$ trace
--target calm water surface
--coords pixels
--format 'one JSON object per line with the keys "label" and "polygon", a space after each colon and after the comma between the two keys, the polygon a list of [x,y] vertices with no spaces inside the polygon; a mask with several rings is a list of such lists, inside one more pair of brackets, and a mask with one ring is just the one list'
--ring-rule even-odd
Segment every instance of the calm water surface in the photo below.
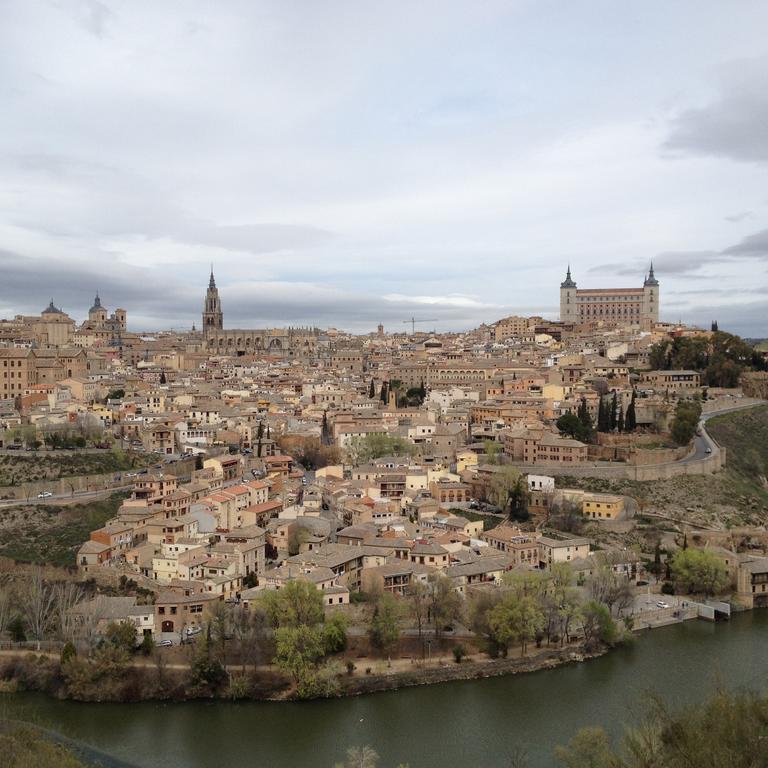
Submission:
{"label": "calm water surface", "polygon": [[412,768],[444,768],[448,766],[506,767],[515,744],[527,747],[532,768],[555,765],[553,747],[568,741],[579,727],[599,724],[616,735],[642,706],[643,693],[652,690],[674,705],[699,701],[721,683],[731,688],[768,689],[768,610],[736,615],[731,622],[717,625],[693,621],[643,634],[633,646],[619,649],[593,661],[522,676],[457,682],[330,701],[283,703],[77,704],[30,694],[13,695],[1,700],[5,716],[31,720],[142,768],[213,768],[247,766],[251,768],[330,768],[343,758],[347,746],[369,744],[381,755],[381,768],[408,762]]}

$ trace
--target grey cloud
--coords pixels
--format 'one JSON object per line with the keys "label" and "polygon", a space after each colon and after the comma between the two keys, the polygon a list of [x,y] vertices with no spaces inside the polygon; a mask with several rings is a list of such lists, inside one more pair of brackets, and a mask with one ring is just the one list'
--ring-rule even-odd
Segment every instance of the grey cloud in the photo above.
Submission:
{"label": "grey cloud", "polygon": [[[703,266],[724,261],[722,255],[716,251],[683,251],[679,252],[662,252],[653,258],[654,269],[660,274],[669,275],[689,275],[699,271]],[[636,261],[631,263],[615,263],[599,265],[590,269],[589,273],[598,273],[609,272],[616,275],[635,277],[639,279],[648,271],[649,263]]]}
{"label": "grey cloud", "polygon": [[722,253],[731,256],[750,258],[763,259],[768,258],[768,228],[755,233],[746,237],[739,243],[725,249]]}
{"label": "grey cloud", "polygon": [[750,210],[746,210],[739,213],[734,214],[725,216],[724,219],[732,223],[738,223],[744,220],[754,217],[754,212]]}
{"label": "grey cloud", "polygon": [[723,157],[738,161],[763,163],[768,161],[768,67],[768,59],[759,59],[748,62],[738,62],[723,79],[718,97],[708,105],[683,111],[672,121],[669,135],[662,148],[669,152]]}
{"label": "grey cloud", "polygon": [[52,3],[68,15],[87,32],[97,37],[103,37],[106,33],[108,24],[114,17],[113,11],[104,4],[98,0],[63,0],[65,1]]}

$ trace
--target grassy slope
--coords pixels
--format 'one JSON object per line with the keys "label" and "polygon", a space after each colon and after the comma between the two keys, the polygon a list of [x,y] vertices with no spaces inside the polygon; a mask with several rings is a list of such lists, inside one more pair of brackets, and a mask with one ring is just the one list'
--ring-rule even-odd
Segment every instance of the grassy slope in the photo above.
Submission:
{"label": "grassy slope", "polygon": [[144,467],[156,461],[157,457],[151,454],[114,450],[106,450],[99,453],[50,454],[43,451],[0,455],[0,487],[14,485],[24,482],[94,474],[100,474]]}
{"label": "grassy slope", "polygon": [[620,493],[637,498],[647,510],[694,523],[728,527],[743,525],[761,525],[768,522],[768,484],[765,477],[768,472],[768,406],[712,418],[708,423],[708,431],[727,451],[727,467],[716,475],[679,477],[668,480],[644,482],[630,481],[608,481],[593,479],[562,478],[562,484],[597,491]]}
{"label": "grassy slope", "polygon": [[20,561],[63,566],[74,566],[77,549],[88,538],[91,531],[102,526],[110,518],[114,516],[126,494],[116,494],[106,499],[93,501],[88,503],[68,506],[47,505],[43,506],[24,506],[0,509],[0,555]]}

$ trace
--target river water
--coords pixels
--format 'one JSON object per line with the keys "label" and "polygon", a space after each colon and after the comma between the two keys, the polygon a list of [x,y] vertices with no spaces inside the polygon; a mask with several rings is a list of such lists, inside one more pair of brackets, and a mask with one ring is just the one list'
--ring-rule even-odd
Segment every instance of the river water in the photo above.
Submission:
{"label": "river water", "polygon": [[641,710],[644,693],[652,690],[673,706],[700,701],[718,685],[768,691],[768,610],[738,614],[729,622],[715,625],[695,620],[641,634],[636,642],[592,661],[525,675],[426,686],[345,699],[310,702],[83,704],[58,701],[34,694],[16,694],[0,698],[1,715],[30,720],[141,768],[277,768],[332,768],[350,745],[370,745],[381,755],[380,768],[409,763],[411,768],[444,768],[448,766],[506,767],[517,745],[526,747],[531,768],[557,765],[552,753],[556,745],[566,743],[581,726],[601,725],[614,735]]}

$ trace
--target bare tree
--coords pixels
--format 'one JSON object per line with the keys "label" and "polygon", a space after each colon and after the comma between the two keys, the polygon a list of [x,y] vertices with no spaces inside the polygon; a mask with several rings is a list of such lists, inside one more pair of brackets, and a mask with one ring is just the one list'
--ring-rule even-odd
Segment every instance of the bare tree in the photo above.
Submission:
{"label": "bare tree", "polygon": [[12,593],[9,585],[7,582],[3,582],[0,586],[0,636],[4,632],[10,619],[13,602],[12,599]]}
{"label": "bare tree", "polygon": [[59,638],[65,641],[74,641],[77,630],[77,617],[72,611],[83,599],[83,589],[72,582],[61,582],[56,584],[54,588],[55,610],[55,616]]}
{"label": "bare tree", "polygon": [[35,569],[20,591],[20,599],[22,610],[31,634],[38,642],[38,651],[40,642],[50,630],[55,614],[56,601],[53,586],[44,580],[41,568]]}

